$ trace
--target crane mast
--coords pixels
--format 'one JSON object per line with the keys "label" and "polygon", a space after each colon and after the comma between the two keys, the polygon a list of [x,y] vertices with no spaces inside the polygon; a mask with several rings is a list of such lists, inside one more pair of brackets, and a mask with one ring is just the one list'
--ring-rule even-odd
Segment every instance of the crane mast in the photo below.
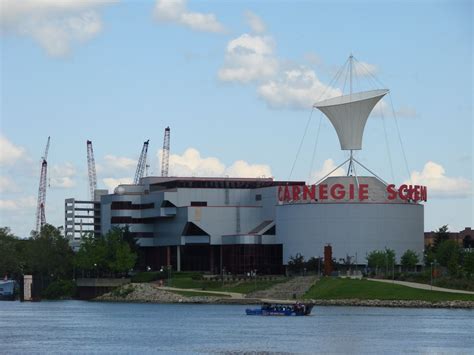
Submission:
{"label": "crane mast", "polygon": [[143,147],[139,158],[136,171],[134,180],[134,184],[138,184],[140,180],[144,175],[145,170],[147,166],[147,154],[149,142],[149,140],[148,140],[143,143]]}
{"label": "crane mast", "polygon": [[41,159],[41,167],[40,180],[39,184],[37,205],[36,214],[36,220],[35,231],[39,233],[41,229],[46,223],[45,211],[46,195],[47,173],[47,158],[49,150],[50,142],[50,137],[48,136],[47,142],[44,154]]}
{"label": "crane mast", "polygon": [[166,126],[164,137],[163,148],[162,155],[162,159],[161,176],[164,177],[168,177],[169,166],[169,162],[170,142],[170,128]]}
{"label": "crane mast", "polygon": [[97,181],[95,163],[92,145],[92,142],[89,140],[87,140],[87,155],[88,171],[89,183],[90,197],[91,201],[94,201],[94,192],[97,187]]}

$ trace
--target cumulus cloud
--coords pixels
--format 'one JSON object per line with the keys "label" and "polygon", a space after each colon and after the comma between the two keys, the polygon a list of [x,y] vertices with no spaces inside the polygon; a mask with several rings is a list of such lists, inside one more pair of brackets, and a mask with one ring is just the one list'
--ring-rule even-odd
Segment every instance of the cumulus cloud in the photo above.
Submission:
{"label": "cumulus cloud", "polygon": [[187,8],[185,0],[157,0],[154,9],[154,18],[159,22],[167,22],[179,24],[194,30],[207,32],[220,33],[225,32],[225,27],[219,22],[214,14],[208,13],[190,12]]}
{"label": "cumulus cloud", "polygon": [[122,178],[106,178],[102,179],[103,182],[108,189],[108,190],[112,192],[118,185],[125,184],[131,184],[133,183],[133,179],[130,177],[124,177]]}
{"label": "cumulus cloud", "polygon": [[137,164],[137,160],[125,157],[119,157],[112,155],[106,155],[104,158],[104,166],[100,168],[106,170],[104,171],[113,170],[131,170],[135,168]]}
{"label": "cumulus cloud", "polygon": [[69,161],[61,165],[53,165],[49,173],[50,177],[50,186],[54,188],[71,188],[76,186],[75,180],[73,179],[76,175],[76,170],[74,166]]}
{"label": "cumulus cloud", "polygon": [[218,72],[218,76],[220,80],[230,82],[236,82],[247,83],[253,81],[263,80],[272,77],[277,73],[278,65],[278,60],[273,56],[274,46],[274,42],[272,38],[268,36],[262,36],[256,35],[244,34],[234,39],[227,44],[225,56],[224,65]]}
{"label": "cumulus cloud", "polygon": [[241,178],[250,177],[270,177],[272,176],[270,167],[268,165],[260,164],[250,164],[247,162],[242,160],[238,160],[226,169],[225,174],[231,177],[243,177]]}
{"label": "cumulus cloud", "polygon": [[423,170],[420,172],[416,171],[412,172],[410,181],[404,182],[407,184],[424,185],[428,187],[428,195],[432,197],[449,198],[457,198],[468,197],[472,195],[472,182],[466,178],[460,177],[449,177],[445,175],[445,170],[442,165],[429,161],[424,166]]}
{"label": "cumulus cloud", "polygon": [[10,178],[6,176],[0,176],[0,193],[13,192],[18,192],[19,190],[19,186]]}
{"label": "cumulus cloud", "polygon": [[0,210],[13,211],[22,209],[35,207],[37,203],[36,199],[32,196],[27,196],[29,197],[23,197],[13,200],[7,199],[9,200],[1,199],[0,200]]}
{"label": "cumulus cloud", "polygon": [[0,166],[12,165],[16,162],[21,159],[26,158],[26,152],[25,148],[18,146],[14,144],[5,137],[0,134]]}
{"label": "cumulus cloud", "polygon": [[254,13],[250,11],[246,11],[244,14],[247,23],[250,27],[254,33],[260,34],[265,32],[266,28],[265,24],[259,16]]}
{"label": "cumulus cloud", "polygon": [[1,34],[13,34],[30,37],[43,47],[50,56],[57,57],[63,57],[70,53],[72,42],[85,42],[95,37],[102,29],[102,21],[97,10],[101,6],[117,2],[113,0],[21,0],[3,0],[1,4],[0,21]]}
{"label": "cumulus cloud", "polygon": [[[199,151],[194,148],[188,148],[182,155],[176,154],[170,155],[169,163],[171,176],[185,176],[217,177],[221,176],[238,177],[260,177],[262,176],[271,177],[271,169],[268,165],[258,164],[251,164],[245,161],[241,160],[236,161],[228,167],[217,158],[213,157],[202,157]],[[161,150],[157,153],[158,159],[161,159]]]}
{"label": "cumulus cloud", "polygon": [[[313,183],[318,181],[322,178],[324,177],[332,171],[337,167],[334,162],[333,159],[326,159],[320,169],[312,173],[310,181],[310,183]],[[329,176],[344,176],[345,172],[343,168],[341,167],[337,169]]]}
{"label": "cumulus cloud", "polygon": [[272,108],[310,109],[315,102],[335,96],[341,95],[341,91],[337,89],[328,86],[320,81],[313,69],[302,66],[289,68],[281,72],[278,78],[266,82],[260,85],[258,89],[259,96]]}

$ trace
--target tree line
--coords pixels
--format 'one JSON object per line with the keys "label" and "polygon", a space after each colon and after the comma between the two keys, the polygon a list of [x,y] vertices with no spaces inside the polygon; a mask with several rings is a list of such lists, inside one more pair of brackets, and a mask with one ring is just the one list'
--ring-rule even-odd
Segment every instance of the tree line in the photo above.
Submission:
{"label": "tree line", "polygon": [[78,276],[83,277],[121,277],[136,267],[138,259],[138,245],[127,228],[114,228],[103,236],[95,236],[91,233],[84,235],[78,252],[74,253],[69,244],[68,239],[62,234],[62,229],[46,224],[39,233],[33,231],[29,238],[23,239],[14,235],[8,227],[0,227],[0,276],[20,280],[23,275],[32,274],[42,289],[43,296],[55,298],[57,294],[73,292],[74,284],[73,280]]}

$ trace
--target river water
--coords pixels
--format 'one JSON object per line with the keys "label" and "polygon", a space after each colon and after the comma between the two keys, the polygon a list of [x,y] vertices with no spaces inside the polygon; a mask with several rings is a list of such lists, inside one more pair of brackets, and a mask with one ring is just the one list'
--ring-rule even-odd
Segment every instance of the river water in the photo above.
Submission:
{"label": "river water", "polygon": [[0,302],[0,353],[81,353],[146,354],[150,353],[177,354],[208,353],[212,354],[305,353],[385,354],[406,352],[417,353],[474,353],[474,310],[338,307],[315,307],[310,317],[266,317],[245,315],[245,306],[235,305],[145,304],[101,303],[81,301],[57,301],[36,303]]}

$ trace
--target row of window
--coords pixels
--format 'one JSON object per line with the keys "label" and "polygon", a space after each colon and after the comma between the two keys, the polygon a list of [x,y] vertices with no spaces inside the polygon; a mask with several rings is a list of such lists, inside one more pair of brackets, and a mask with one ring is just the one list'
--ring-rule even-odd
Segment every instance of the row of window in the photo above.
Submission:
{"label": "row of window", "polygon": [[115,201],[111,203],[111,209],[114,210],[134,210],[151,209],[155,207],[154,203],[140,204],[134,204],[130,201]]}
{"label": "row of window", "polygon": [[128,216],[113,216],[115,217],[111,217],[111,223],[114,224],[151,224],[155,222],[154,218],[135,218]]}

